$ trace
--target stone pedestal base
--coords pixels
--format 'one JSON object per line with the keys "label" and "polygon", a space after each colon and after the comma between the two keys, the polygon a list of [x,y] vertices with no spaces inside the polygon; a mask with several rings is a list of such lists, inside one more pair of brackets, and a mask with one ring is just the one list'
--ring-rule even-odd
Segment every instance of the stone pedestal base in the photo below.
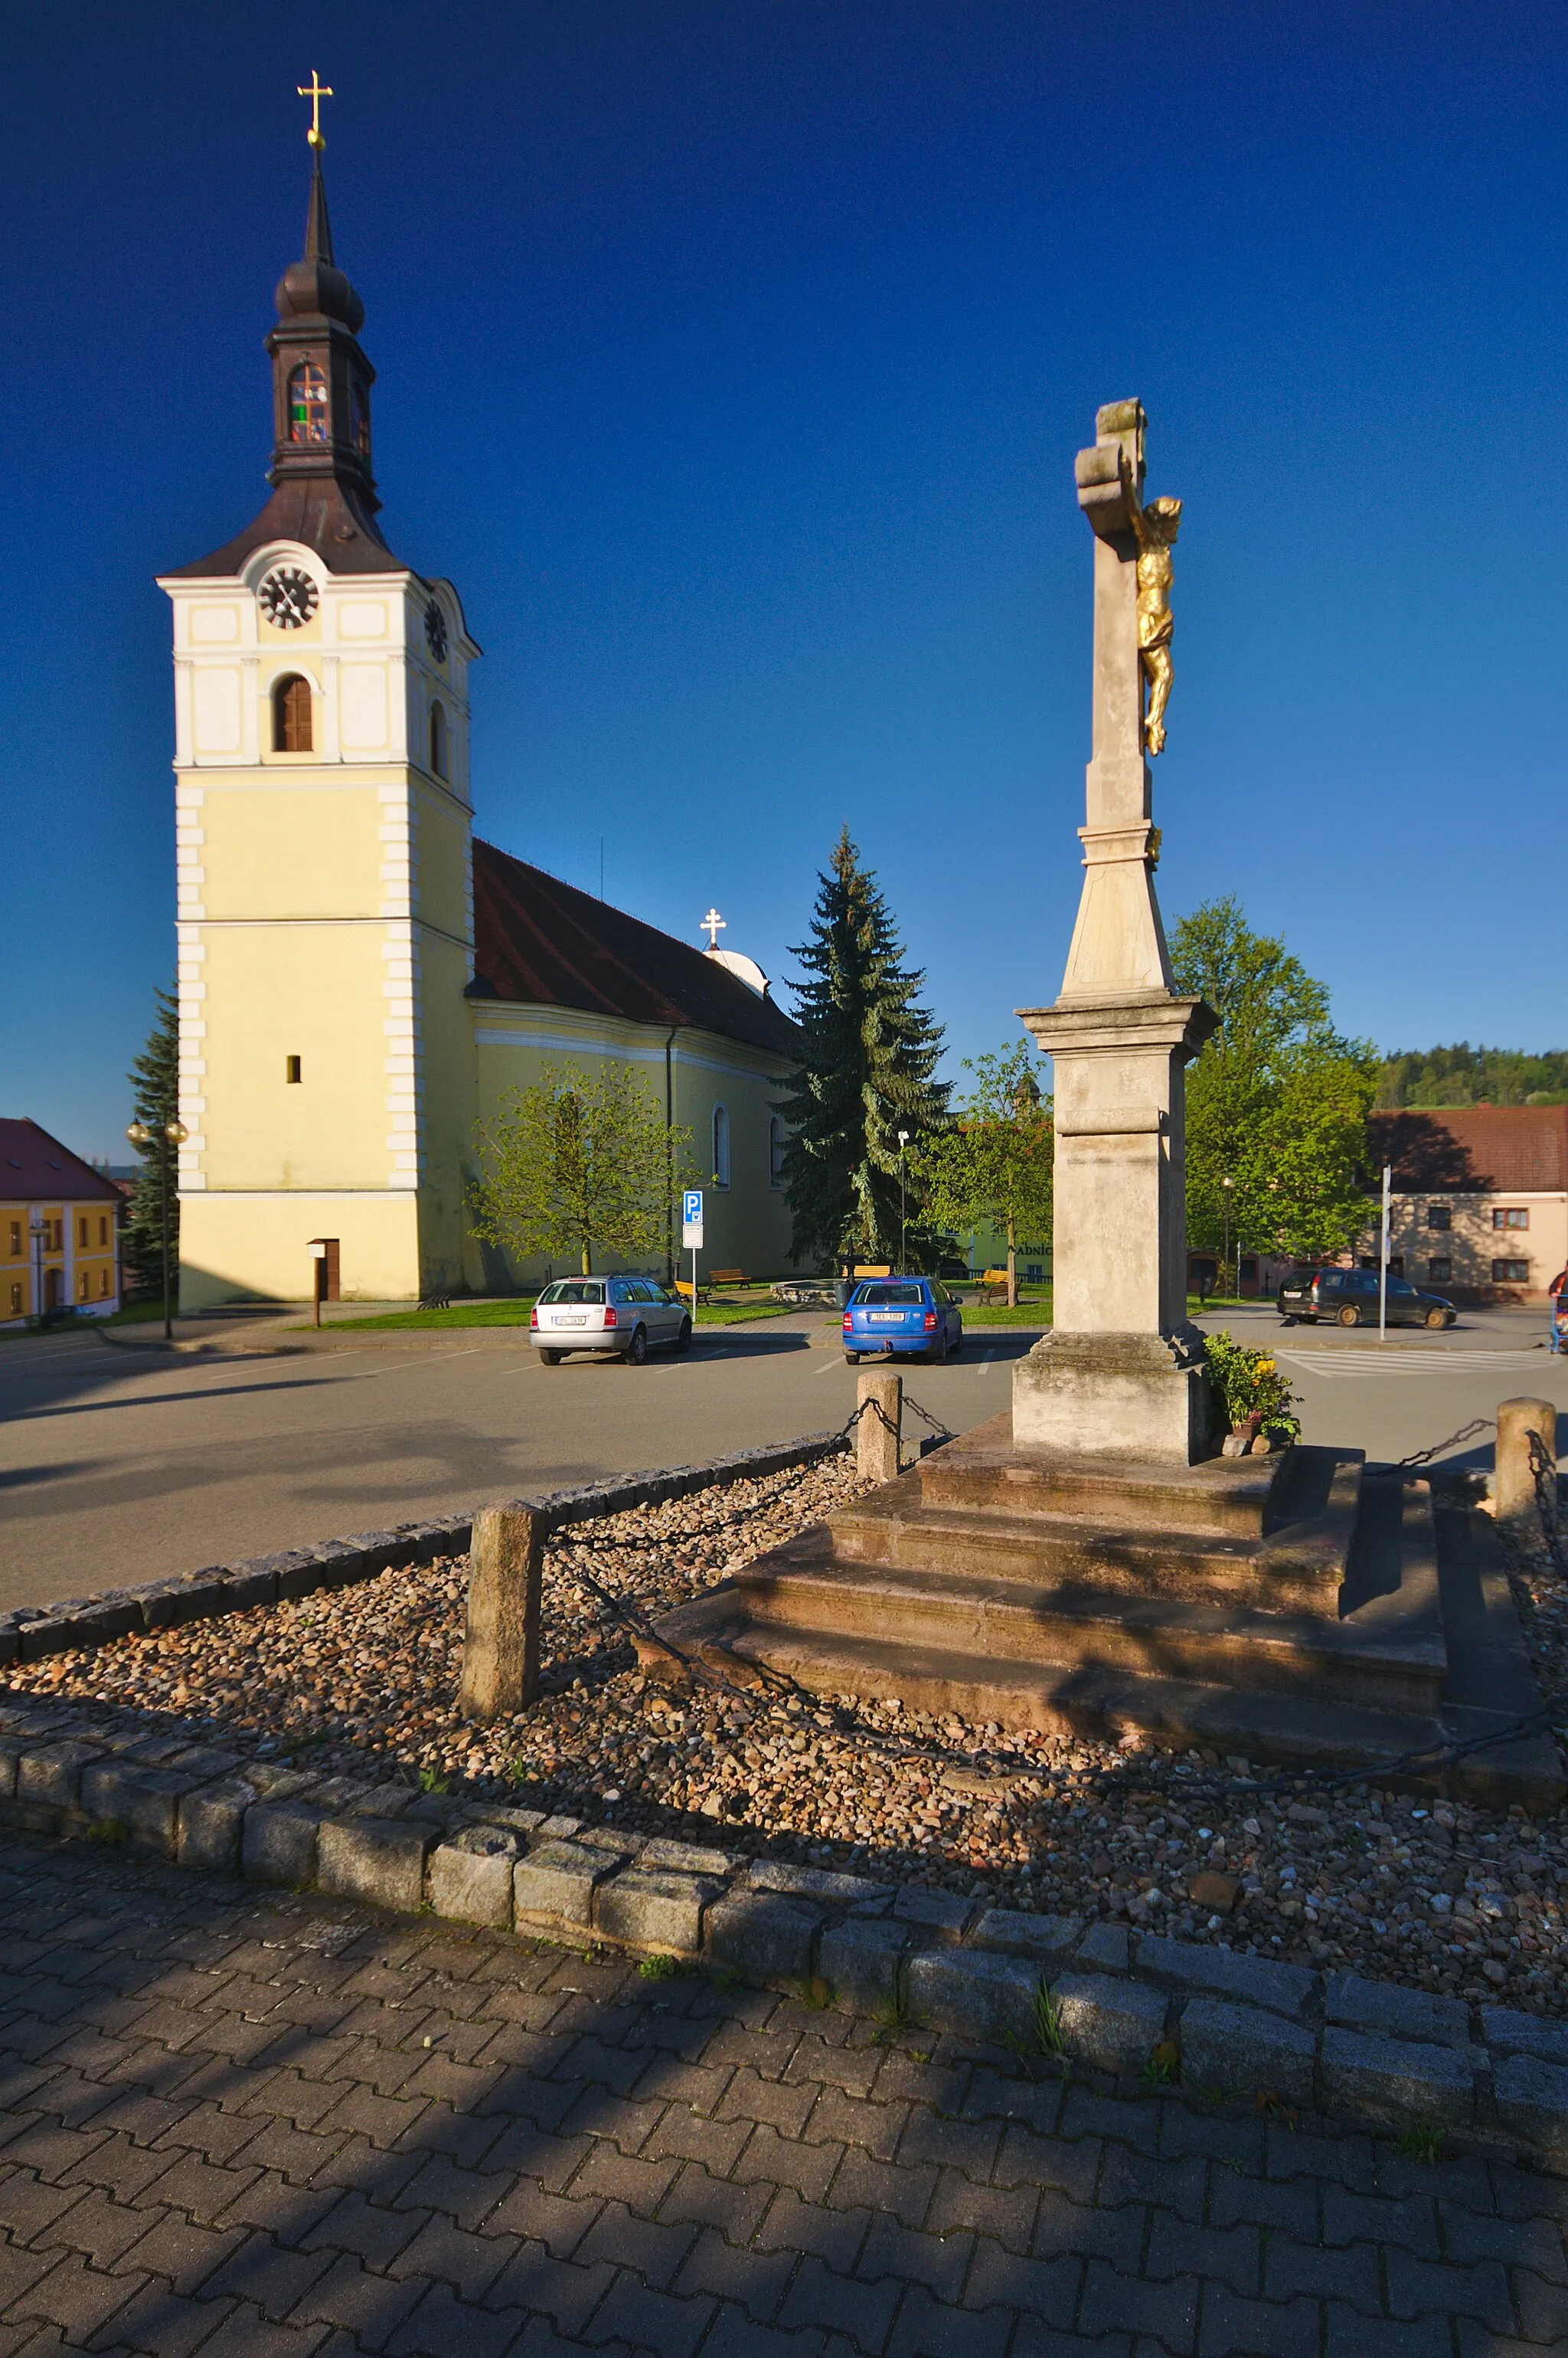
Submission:
{"label": "stone pedestal base", "polygon": [[1173,1335],[1049,1332],[1014,1368],[1012,1424],[1015,1446],[1054,1449],[1070,1455],[1126,1455],[1152,1462],[1193,1465],[1209,1455],[1210,1397],[1202,1336],[1195,1328],[1186,1327]]}

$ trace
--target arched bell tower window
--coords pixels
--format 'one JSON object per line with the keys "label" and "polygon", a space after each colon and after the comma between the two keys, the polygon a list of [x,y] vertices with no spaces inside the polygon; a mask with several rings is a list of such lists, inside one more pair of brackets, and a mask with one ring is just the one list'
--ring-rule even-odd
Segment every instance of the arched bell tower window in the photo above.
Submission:
{"label": "arched bell tower window", "polygon": [[327,442],[328,438],[328,385],[324,372],[314,362],[304,362],[289,373],[287,391],[289,440],[297,444]]}
{"label": "arched bell tower window", "polygon": [[350,395],[351,440],[357,455],[368,464],[371,453],[370,415],[368,389],[358,378],[351,380]]}
{"label": "arched bell tower window", "polygon": [[272,690],[273,723],[273,749],[276,752],[298,752],[313,751],[312,694],[309,681],[300,676],[288,676],[276,680]]}
{"label": "arched bell tower window", "polygon": [[445,779],[449,773],[448,725],[444,708],[438,700],[431,703],[429,720],[430,769],[436,776]]}

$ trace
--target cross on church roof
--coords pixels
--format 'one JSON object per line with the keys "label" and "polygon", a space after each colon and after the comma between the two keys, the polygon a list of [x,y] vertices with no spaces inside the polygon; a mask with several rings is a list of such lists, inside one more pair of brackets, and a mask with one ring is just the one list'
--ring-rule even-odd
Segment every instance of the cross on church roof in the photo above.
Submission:
{"label": "cross on church roof", "polygon": [[324,150],[325,141],[320,126],[319,105],[321,98],[335,94],[331,87],[319,84],[318,70],[312,68],[312,84],[297,86],[297,94],[311,97],[313,112],[311,127],[308,134],[308,142],[314,149]]}
{"label": "cross on church roof", "polygon": [[727,929],[727,922],[720,916],[716,908],[710,905],[709,911],[700,924],[709,934],[709,950],[717,950],[717,931]]}

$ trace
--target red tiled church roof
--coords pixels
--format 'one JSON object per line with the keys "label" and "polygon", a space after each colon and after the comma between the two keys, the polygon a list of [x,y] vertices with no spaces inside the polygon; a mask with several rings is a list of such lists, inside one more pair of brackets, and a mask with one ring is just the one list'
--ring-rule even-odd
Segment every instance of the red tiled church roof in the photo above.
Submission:
{"label": "red tiled church roof", "polygon": [[1392,1163],[1395,1188],[1407,1192],[1546,1193],[1568,1191],[1568,1105],[1461,1108],[1377,1113],[1371,1119],[1372,1141],[1378,1163]]}
{"label": "red tiled church roof", "polygon": [[472,847],[476,974],[470,995],[514,1002],[561,1006],[655,1026],[698,1028],[794,1060],[800,1051],[797,1026],[771,999],[760,997],[715,958],[475,838]]}
{"label": "red tiled church roof", "polygon": [[0,1199],[46,1201],[121,1200],[121,1190],[28,1118],[0,1118]]}

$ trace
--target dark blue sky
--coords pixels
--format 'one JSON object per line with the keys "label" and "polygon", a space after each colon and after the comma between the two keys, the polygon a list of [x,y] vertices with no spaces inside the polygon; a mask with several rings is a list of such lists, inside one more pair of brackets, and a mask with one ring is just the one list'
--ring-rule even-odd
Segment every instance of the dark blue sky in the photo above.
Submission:
{"label": "dark blue sky", "polygon": [[1331,983],[1340,1021],[1391,1047],[1465,1035],[1533,1048],[1563,1044],[1563,602],[1549,574],[1563,419],[1565,17],[1537,6],[1011,5],[727,0],[353,8],[76,5],[14,18],[5,155],[9,472],[0,519],[7,729],[0,1111],[33,1114],[83,1152],[121,1153],[125,1069],[173,960],[168,611],[151,577],[226,540],[265,496],[272,285],[300,248],[308,170],[299,80],[331,81],[327,165],[338,251],[366,302],[384,525],[399,555],[457,583],[486,658],[475,674],[477,824],[492,840],[595,890],[603,836],[608,897],[689,939],[714,898],[741,947],[782,980],[841,819],[880,872],[956,1055],[999,1044],[1016,1007],[1055,996],[1075,905],[1087,720],[1090,536],[1075,506],[1071,462],[1100,401],[1139,394],[1152,416],[1150,492],[1184,495],[1170,748],[1155,771],[1166,917],[1227,891]]}

